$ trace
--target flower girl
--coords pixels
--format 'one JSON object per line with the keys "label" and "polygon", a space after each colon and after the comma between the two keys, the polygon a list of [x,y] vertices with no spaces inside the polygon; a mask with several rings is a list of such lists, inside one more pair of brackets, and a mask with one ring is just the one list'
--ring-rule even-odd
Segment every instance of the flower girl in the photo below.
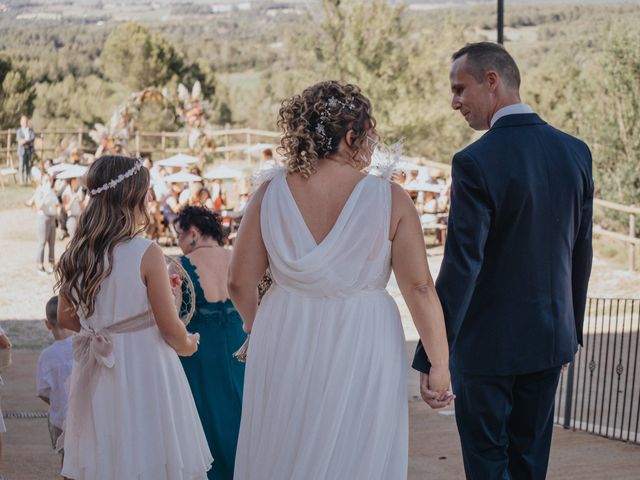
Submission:
{"label": "flower girl", "polygon": [[102,156],[90,168],[86,177],[92,200],[79,219],[76,233],[60,260],[56,273],[60,297],[58,315],[60,326],[79,332],[73,340],[74,362],[70,384],[69,405],[63,443],[65,453],[62,475],[69,478],[99,480],[123,479],[156,480],[205,479],[212,460],[189,386],[177,355],[191,355],[197,350],[198,336],[189,335],[177,316],[162,252],[156,244],[139,236],[148,222],[145,206],[150,174],[142,165],[142,160],[120,156]]}

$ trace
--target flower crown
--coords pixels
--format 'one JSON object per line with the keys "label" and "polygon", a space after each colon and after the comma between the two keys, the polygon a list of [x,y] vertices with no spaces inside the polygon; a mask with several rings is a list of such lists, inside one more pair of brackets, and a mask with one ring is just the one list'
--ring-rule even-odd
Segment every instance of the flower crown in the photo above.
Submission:
{"label": "flower crown", "polygon": [[[352,97],[347,97],[343,102],[332,96],[326,102],[322,104],[318,123],[316,124],[315,131],[322,139],[321,145],[325,148],[326,151],[330,151],[332,147],[332,138],[329,137],[326,132],[326,125],[330,120],[332,115],[340,115],[346,107],[349,111],[353,111],[357,108]],[[337,106],[341,107],[337,111],[331,112],[331,110],[335,110]]]}
{"label": "flower crown", "polygon": [[94,196],[103,192],[109,189],[115,188],[121,182],[137,173],[143,166],[143,159],[140,157],[136,157],[136,162],[134,166],[124,173],[119,175],[115,178],[104,184],[100,187],[95,189],[90,189],[90,194]]}

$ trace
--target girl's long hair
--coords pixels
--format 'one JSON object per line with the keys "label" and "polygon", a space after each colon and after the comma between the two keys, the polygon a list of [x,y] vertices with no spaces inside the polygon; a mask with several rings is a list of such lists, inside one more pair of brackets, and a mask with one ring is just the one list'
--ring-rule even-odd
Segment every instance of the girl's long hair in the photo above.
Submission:
{"label": "girl's long hair", "polygon": [[[120,182],[114,187],[92,196],[87,207],[79,217],[77,229],[56,268],[56,288],[64,299],[71,304],[76,312],[82,311],[85,317],[89,317],[95,312],[95,302],[101,283],[112,271],[114,247],[119,243],[130,239],[143,231],[150,222],[146,207],[146,198],[149,185],[149,171],[142,167],[138,172]],[[123,156],[102,156],[91,165],[87,174],[86,183],[89,190],[96,189],[113,180],[135,166],[137,159]]]}

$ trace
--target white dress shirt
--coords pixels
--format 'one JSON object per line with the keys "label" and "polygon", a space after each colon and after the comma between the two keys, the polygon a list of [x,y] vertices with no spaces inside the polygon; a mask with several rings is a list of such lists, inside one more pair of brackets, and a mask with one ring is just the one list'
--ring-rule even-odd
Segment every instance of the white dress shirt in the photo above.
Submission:
{"label": "white dress shirt", "polygon": [[532,109],[528,104],[522,103],[518,103],[509,105],[498,110],[493,116],[490,123],[491,127],[501,118],[508,115],[517,114],[525,114],[534,113]]}
{"label": "white dress shirt", "polygon": [[57,214],[57,207],[59,203],[58,199],[54,192],[50,187],[41,185],[36,190],[34,198],[37,209],[37,214],[52,217]]}
{"label": "white dress shirt", "polygon": [[66,416],[68,398],[68,394],[66,390],[65,385],[71,373],[73,360],[72,342],[73,338],[70,336],[65,339],[56,341],[51,345],[43,350],[40,356],[37,374],[37,395],[50,399],[49,416],[50,421],[55,427],[62,428]]}
{"label": "white dress shirt", "polygon": [[83,193],[80,187],[74,192],[69,184],[63,192],[62,195],[63,200],[67,203],[66,209],[69,216],[73,216],[78,217],[82,213],[82,209]]}

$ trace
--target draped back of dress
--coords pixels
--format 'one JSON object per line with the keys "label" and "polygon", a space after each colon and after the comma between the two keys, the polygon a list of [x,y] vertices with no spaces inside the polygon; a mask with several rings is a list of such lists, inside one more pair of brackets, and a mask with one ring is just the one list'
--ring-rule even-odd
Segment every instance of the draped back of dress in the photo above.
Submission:
{"label": "draped back of dress", "polygon": [[261,209],[261,226],[263,239],[268,253],[270,270],[275,283],[281,287],[305,296],[320,297],[346,297],[363,290],[383,290],[390,276],[390,248],[389,233],[391,198],[390,183],[385,179],[368,175],[357,183],[328,235],[318,244],[309,230],[296,204],[286,180],[286,172],[275,176],[266,190]]}

